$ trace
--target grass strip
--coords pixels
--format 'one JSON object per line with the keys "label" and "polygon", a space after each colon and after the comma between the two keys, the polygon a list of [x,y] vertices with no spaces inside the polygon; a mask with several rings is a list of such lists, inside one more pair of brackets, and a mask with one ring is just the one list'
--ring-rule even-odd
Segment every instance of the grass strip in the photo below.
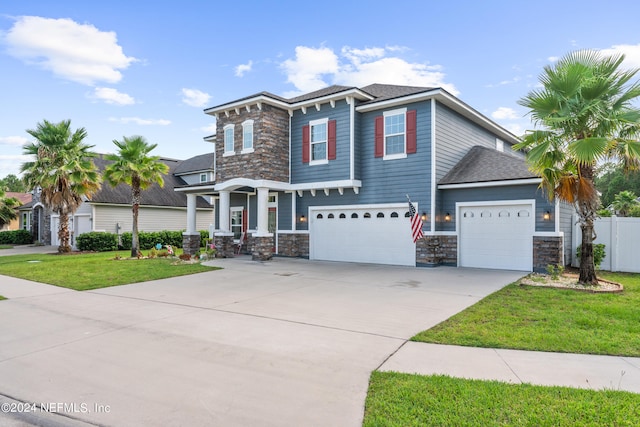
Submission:
{"label": "grass strip", "polygon": [[395,426],[537,426],[636,426],[640,417],[640,394],[610,390],[599,391],[561,387],[536,386],[527,384],[511,384],[493,381],[459,379],[446,376],[425,376],[388,372],[373,372],[370,379],[369,389],[365,404],[364,427]]}
{"label": "grass strip", "polygon": [[54,254],[37,254],[6,256],[0,257],[0,274],[54,285],[81,291],[181,276],[214,270],[219,268],[206,266],[199,263],[186,263],[178,261],[177,258],[129,259],[115,260],[116,252],[103,252],[99,253],[62,255]]}
{"label": "grass strip", "polygon": [[413,336],[412,341],[480,347],[591,354],[614,355],[640,357],[640,274],[624,274],[600,273],[603,278],[624,284],[625,292],[614,294],[597,294],[561,289],[545,288],[512,284],[490,295],[474,305],[430,329]]}

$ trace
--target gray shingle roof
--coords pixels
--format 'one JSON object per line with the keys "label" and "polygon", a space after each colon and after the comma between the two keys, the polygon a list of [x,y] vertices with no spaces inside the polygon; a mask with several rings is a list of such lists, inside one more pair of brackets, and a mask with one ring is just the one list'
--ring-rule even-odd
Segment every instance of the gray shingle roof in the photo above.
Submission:
{"label": "gray shingle roof", "polygon": [[386,100],[430,91],[436,88],[428,87],[405,86],[385,84],[372,84],[361,88],[361,90],[375,97],[374,100],[365,102],[378,102]]}
{"label": "gray shingle roof", "polygon": [[[176,168],[180,165],[181,161],[173,159],[160,158],[162,162],[168,165],[170,169],[167,175],[164,176],[164,187],[160,188],[156,183],[141,193],[141,205],[154,206],[181,207],[187,207],[186,196],[183,192],[175,192],[173,188],[183,186],[187,183],[179,177],[174,175]],[[122,204],[131,205],[131,187],[125,184],[120,184],[114,188],[106,182],[103,182],[101,189],[91,197],[90,201],[96,203]],[[110,162],[104,159],[103,155],[99,155],[94,161],[97,167],[102,171]],[[211,208],[211,205],[201,197],[197,197],[197,208]]]}
{"label": "gray shingle roof", "polygon": [[537,176],[529,170],[525,160],[506,153],[500,152],[494,149],[478,146],[474,146],[468,152],[438,183],[439,185],[512,180],[537,178]]}
{"label": "gray shingle roof", "polygon": [[213,171],[214,153],[208,153],[206,154],[202,154],[180,162],[176,167],[174,171],[174,174],[178,175],[209,170]]}

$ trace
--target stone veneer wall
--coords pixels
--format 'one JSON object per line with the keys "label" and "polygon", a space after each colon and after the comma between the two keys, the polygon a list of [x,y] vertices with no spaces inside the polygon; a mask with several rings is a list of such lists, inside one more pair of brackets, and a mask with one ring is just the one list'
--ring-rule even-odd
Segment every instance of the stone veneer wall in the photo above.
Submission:
{"label": "stone veneer wall", "polygon": [[[240,109],[238,115],[234,110],[229,111],[229,118],[224,114],[219,114],[217,119],[216,148],[216,181],[221,182],[240,177],[252,179],[263,179],[284,182],[289,182],[289,116],[287,111],[268,105],[263,103],[261,111],[256,105],[252,105],[248,113],[244,107]],[[247,120],[253,120],[254,152],[241,155],[243,135],[242,123]],[[234,141],[235,155],[224,156],[224,127],[229,124],[234,124]]]}
{"label": "stone veneer wall", "polygon": [[193,255],[200,251],[200,243],[201,237],[199,233],[190,234],[186,233],[183,233],[183,253]]}
{"label": "stone veneer wall", "polygon": [[457,236],[426,236],[416,242],[416,264],[429,266],[446,265],[457,266]]}
{"label": "stone veneer wall", "polygon": [[274,238],[273,236],[269,237],[253,237],[251,249],[252,249],[252,259],[256,261],[266,261],[271,260],[273,256]]}
{"label": "stone veneer wall", "polygon": [[294,234],[290,233],[278,234],[278,254],[284,256],[309,258],[309,234],[307,233]]}
{"label": "stone veneer wall", "polygon": [[234,242],[233,235],[228,236],[214,236],[214,243],[216,247],[216,257],[221,258],[226,258],[233,257],[235,253],[235,246]]}
{"label": "stone veneer wall", "polygon": [[533,272],[546,272],[547,265],[554,264],[552,265],[563,264],[563,238],[558,236],[533,236]]}

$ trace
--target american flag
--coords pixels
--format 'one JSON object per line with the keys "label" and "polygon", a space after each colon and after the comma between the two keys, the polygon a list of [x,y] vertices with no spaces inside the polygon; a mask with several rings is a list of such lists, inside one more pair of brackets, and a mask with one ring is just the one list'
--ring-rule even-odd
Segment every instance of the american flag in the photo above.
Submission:
{"label": "american flag", "polygon": [[409,209],[411,228],[412,238],[414,243],[416,243],[418,239],[422,238],[423,236],[422,228],[423,224],[421,217],[417,213],[415,208],[413,204],[409,200]]}

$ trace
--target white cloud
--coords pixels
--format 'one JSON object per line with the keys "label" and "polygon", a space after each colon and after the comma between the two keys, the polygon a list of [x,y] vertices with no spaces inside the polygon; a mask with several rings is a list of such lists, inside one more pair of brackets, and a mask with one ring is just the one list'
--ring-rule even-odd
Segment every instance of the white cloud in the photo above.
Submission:
{"label": "white cloud", "polygon": [[80,24],[70,19],[56,19],[33,16],[20,16],[3,37],[9,54],[30,64],[35,64],[65,79],[87,85],[92,85],[96,82],[116,83],[122,79],[121,70],[126,69],[136,58],[126,56],[118,43],[116,33],[102,31],[89,24]]}
{"label": "white cloud", "polygon": [[8,136],[6,137],[0,137],[0,144],[5,145],[16,146],[20,146],[20,147],[28,143],[28,139],[24,137],[18,136]]}
{"label": "white cloud", "polygon": [[122,93],[117,90],[113,88],[100,87],[96,87],[92,96],[92,97],[103,101],[109,104],[122,105],[130,105],[135,104],[135,99],[128,94]]}
{"label": "white cloud", "polygon": [[526,130],[521,124],[513,123],[502,126],[505,128],[513,134],[517,136],[521,136],[525,134]]}
{"label": "white cloud", "polygon": [[551,56],[547,58],[549,62],[553,62],[551,63],[557,62],[560,58],[556,56]]}
{"label": "white cloud", "polygon": [[144,119],[136,117],[122,117],[118,118],[112,117],[108,121],[115,122],[124,124],[128,124],[132,123],[140,125],[156,125],[165,126],[171,124],[171,120],[161,119]]}
{"label": "white cloud", "polygon": [[499,107],[497,110],[491,113],[491,117],[495,119],[500,120],[518,119],[520,118],[512,108],[506,107]]}
{"label": "white cloud", "polygon": [[599,50],[604,55],[614,55],[625,54],[625,59],[622,65],[626,68],[640,68],[640,44],[635,45],[615,45],[610,48]]}
{"label": "white cloud", "polygon": [[250,60],[247,64],[241,64],[235,67],[235,76],[239,77],[243,77],[245,73],[250,72],[252,69],[253,61]]}
{"label": "white cloud", "polygon": [[20,168],[23,162],[33,160],[27,155],[8,155],[4,154],[0,156],[0,178],[6,177],[7,175],[12,174],[20,177]]}
{"label": "white cloud", "polygon": [[183,88],[181,91],[183,96],[182,101],[186,104],[190,106],[197,107],[204,107],[209,101],[211,97],[210,95],[206,93],[196,89]]}
{"label": "white cloud", "polygon": [[[441,87],[457,96],[459,92],[455,86],[444,81],[445,75],[441,70],[441,66],[424,63],[412,63],[396,56],[389,56],[401,52],[406,49],[396,46],[383,48],[375,47],[363,49],[357,49],[346,46],[341,49],[339,57],[332,49],[325,47],[315,48],[303,46],[298,46],[295,50],[295,58],[288,59],[280,65],[287,76],[287,81],[293,84],[299,93],[305,93],[320,89],[333,84],[361,87],[374,83],[408,85],[431,87]],[[290,97],[296,94],[285,94]]]}
{"label": "white cloud", "polygon": [[215,122],[207,126],[201,127],[200,129],[204,132],[208,133],[209,135],[211,134],[215,134],[217,129],[216,128],[216,124]]}

